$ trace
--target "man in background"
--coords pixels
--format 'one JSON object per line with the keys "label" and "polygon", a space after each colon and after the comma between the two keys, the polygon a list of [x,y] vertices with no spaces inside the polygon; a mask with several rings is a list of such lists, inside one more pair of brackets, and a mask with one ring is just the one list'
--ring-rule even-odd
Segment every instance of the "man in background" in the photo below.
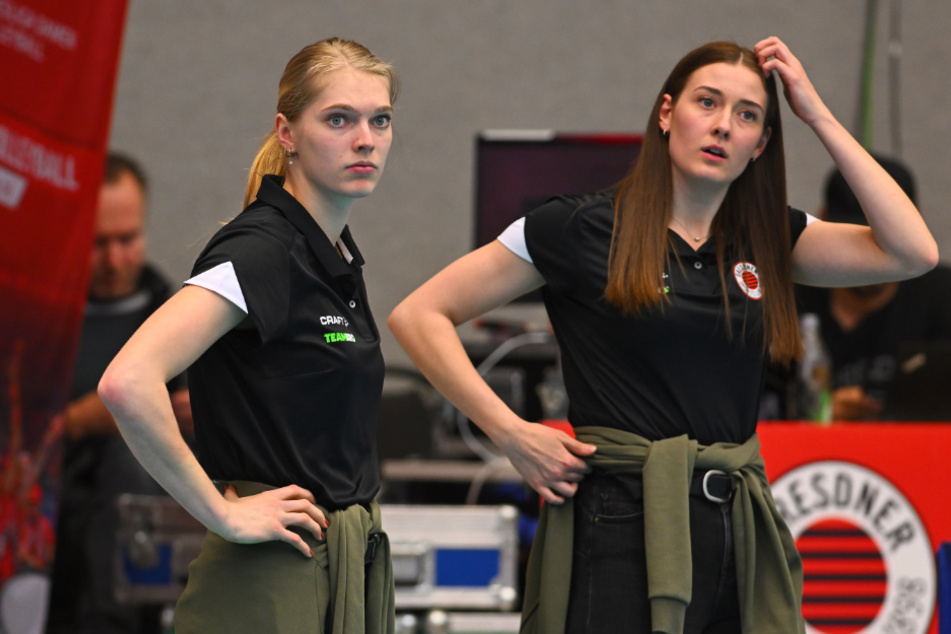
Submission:
{"label": "man in background", "polygon": [[[898,352],[902,344],[951,340],[951,269],[939,266],[922,276],[905,281],[834,289],[799,286],[796,291],[799,314],[816,313],[820,318],[822,338],[832,358],[832,419],[839,421],[877,420],[896,369]],[[827,221],[868,225],[855,196],[837,169],[828,176],[825,193],[825,208],[819,212]],[[917,205],[913,174],[904,164],[893,159],[877,156],[878,161]]]}
{"label": "man in background", "polygon": [[[65,442],[55,556],[47,633],[145,634],[160,631],[160,606],[131,606],[118,604],[114,597],[114,556],[118,518],[115,503],[121,493],[165,495],[160,486],[143,470],[119,434],[115,422],[96,393],[98,382],[109,362],[146,318],[168,298],[171,290],[165,279],[145,261],[146,176],[136,161],[126,156],[110,153],[98,204],[95,242],[93,246],[89,296],[84,315],[69,402],[64,413]],[[170,400],[184,432],[191,433],[191,411],[183,376],[169,383]]]}

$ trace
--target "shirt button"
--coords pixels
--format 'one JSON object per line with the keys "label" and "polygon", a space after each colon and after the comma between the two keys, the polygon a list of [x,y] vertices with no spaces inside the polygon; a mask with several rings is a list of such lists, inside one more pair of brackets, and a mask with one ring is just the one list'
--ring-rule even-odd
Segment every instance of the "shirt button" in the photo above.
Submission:
{"label": "shirt button", "polygon": [[699,270],[700,269],[702,268],[702,264],[700,261],[696,261],[694,264],[694,268]]}
{"label": "shirt button", "polygon": [[349,303],[350,308],[355,308],[357,304],[355,300],[351,300]]}

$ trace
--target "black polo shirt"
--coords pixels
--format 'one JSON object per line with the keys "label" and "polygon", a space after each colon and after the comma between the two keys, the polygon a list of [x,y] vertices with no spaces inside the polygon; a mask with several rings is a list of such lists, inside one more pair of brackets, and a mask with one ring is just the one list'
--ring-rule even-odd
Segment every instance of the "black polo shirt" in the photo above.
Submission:
{"label": "black polo shirt", "polygon": [[[715,243],[711,239],[696,252],[674,232],[670,233],[682,266],[672,257],[663,281],[658,280],[658,292],[667,292],[670,302],[632,318],[603,298],[607,280],[607,264],[614,218],[612,198],[607,195],[554,198],[527,216],[524,229],[527,249],[537,269],[547,282],[542,295],[562,353],[564,377],[570,403],[568,419],[575,426],[604,426],[633,432],[652,440],[685,434],[705,445],[718,441],[743,443],[755,430],[764,367],[762,320],[762,287],[750,252],[731,253],[725,263],[733,336],[727,334]],[[790,209],[793,245],[806,225],[806,214]]]}
{"label": "black polo shirt", "polygon": [[376,427],[384,370],[377,329],[368,304],[361,268],[364,261],[346,228],[340,238],[354,260],[345,262],[308,212],[282,186],[281,178],[266,176],[254,203],[216,233],[197,259],[192,277],[230,261],[247,305],[248,319],[213,344],[195,363],[189,372],[199,462],[213,480],[254,480],[274,486],[297,484],[312,491],[319,504],[335,509],[372,500],[380,486],[376,440]]}

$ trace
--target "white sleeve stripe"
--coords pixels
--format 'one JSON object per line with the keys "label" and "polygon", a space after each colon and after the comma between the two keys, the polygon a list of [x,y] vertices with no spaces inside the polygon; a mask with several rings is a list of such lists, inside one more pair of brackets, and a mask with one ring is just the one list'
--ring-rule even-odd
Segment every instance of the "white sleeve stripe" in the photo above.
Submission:
{"label": "white sleeve stripe", "polygon": [[248,313],[248,308],[232,263],[228,261],[185,281],[184,284],[198,286],[217,293],[234,304],[246,314]]}
{"label": "white sleeve stripe", "polygon": [[528,251],[524,232],[525,218],[523,217],[515,221],[502,232],[497,239],[501,243],[516,255],[530,263],[534,263]]}

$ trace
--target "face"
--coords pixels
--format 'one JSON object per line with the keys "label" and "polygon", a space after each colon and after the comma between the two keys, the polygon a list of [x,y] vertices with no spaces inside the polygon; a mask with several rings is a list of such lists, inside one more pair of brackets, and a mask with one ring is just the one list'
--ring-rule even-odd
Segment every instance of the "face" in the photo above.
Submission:
{"label": "face", "polygon": [[295,190],[306,188],[319,197],[332,202],[368,196],[374,190],[381,176],[392,140],[392,110],[387,82],[383,77],[347,67],[329,75],[323,88],[295,121],[289,122],[279,113],[276,126],[279,139],[284,147],[296,155],[288,169],[288,184],[295,195],[308,193]]}
{"label": "face", "polygon": [[92,271],[90,289],[90,297],[97,300],[112,300],[124,298],[135,293],[144,262],[145,242],[144,234],[145,210],[145,201],[143,193],[134,178],[129,173],[122,173],[117,182],[103,185],[101,189],[96,224],[96,234],[92,258]]}
{"label": "face", "polygon": [[668,141],[675,183],[707,182],[713,184],[728,185],[740,175],[752,159],[758,157],[764,150],[769,137],[769,129],[764,129],[767,95],[761,75],[740,64],[716,63],[699,68],[691,74],[676,102],[668,95],[664,95],[659,124],[662,130],[669,131]]}

